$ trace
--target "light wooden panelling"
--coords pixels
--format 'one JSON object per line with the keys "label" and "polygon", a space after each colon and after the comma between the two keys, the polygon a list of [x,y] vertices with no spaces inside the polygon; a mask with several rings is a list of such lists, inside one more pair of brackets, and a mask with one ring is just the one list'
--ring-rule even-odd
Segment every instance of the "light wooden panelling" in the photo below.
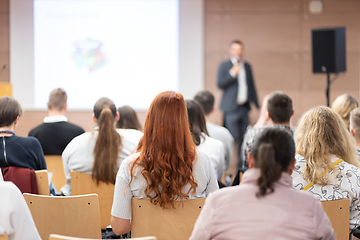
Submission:
{"label": "light wooden panelling", "polygon": [[[360,57],[359,53],[353,52],[347,52],[347,71],[338,74],[338,77],[332,86],[332,88],[344,91],[345,92],[348,90],[359,90],[359,81],[360,77],[359,72],[359,63]],[[321,90],[326,88],[327,74],[312,74],[312,62],[310,58],[303,61],[303,68],[302,70],[303,74],[302,85],[302,89],[307,90]],[[331,79],[333,78],[335,74],[331,74]],[[305,54],[311,55],[310,51]],[[359,96],[353,96],[358,99]]]}
{"label": "light wooden panelling", "polygon": [[[331,87],[330,98],[330,103],[340,94],[347,92],[359,100],[360,64],[360,1],[346,0],[323,0],[324,9],[323,13],[315,15],[310,13],[308,8],[309,0],[290,1],[276,0],[267,1],[263,0],[256,1],[246,0],[205,0],[205,88],[213,92],[217,99],[216,104],[220,103],[221,90],[217,88],[216,83],[217,68],[220,61],[228,58],[227,50],[230,41],[234,39],[240,39],[244,41],[245,47],[245,58],[252,64],[260,103],[265,95],[275,90],[281,90],[289,94],[293,99],[295,112],[293,121],[296,122],[305,111],[314,106],[326,104],[325,92],[326,84],[326,74],[312,74],[311,29],[325,27],[346,27],[347,61],[347,72],[339,74],[338,78]],[[255,112],[251,112],[251,117],[256,116]],[[217,114],[218,118],[222,117],[221,113]],[[217,119],[218,123],[221,119]]]}
{"label": "light wooden panelling", "polygon": [[[228,42],[234,39],[240,39],[244,42],[245,48],[245,52],[263,52],[267,51],[274,52],[279,52],[279,53],[291,51],[298,51],[300,47],[299,42],[300,34],[299,29],[300,19],[298,13],[293,13],[291,14],[279,12],[270,14],[266,13],[243,13],[241,14],[233,12],[233,13],[226,15],[227,17],[224,23],[224,36],[228,36]],[[224,46],[227,48],[228,44]]]}
{"label": "light wooden panelling", "polygon": [[[9,61],[10,57],[9,52],[10,45],[9,44],[9,0],[1,0],[0,3],[0,82],[10,82],[9,75]],[[2,69],[4,65],[6,65],[5,69],[1,70]]]}
{"label": "light wooden panelling", "polygon": [[275,0],[277,1],[269,0],[255,0],[257,1],[251,0],[206,0],[205,11],[207,12],[232,11],[236,12],[261,11],[269,12],[270,11],[296,11],[300,8],[302,0]]}

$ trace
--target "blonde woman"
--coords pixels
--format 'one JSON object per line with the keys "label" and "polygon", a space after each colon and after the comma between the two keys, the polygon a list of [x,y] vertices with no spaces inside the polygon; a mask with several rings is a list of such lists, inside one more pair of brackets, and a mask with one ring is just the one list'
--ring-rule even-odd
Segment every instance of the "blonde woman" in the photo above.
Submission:
{"label": "blonde woman", "polygon": [[358,107],[359,107],[358,101],[353,97],[350,95],[346,93],[341,95],[336,98],[332,105],[332,109],[337,113],[338,113],[345,123],[347,128],[349,129],[350,121],[350,112],[354,109]]}
{"label": "blonde woman", "polygon": [[344,198],[350,198],[350,229],[353,229],[360,225],[360,204],[359,200],[360,194],[360,165],[355,153],[355,146],[345,125],[341,118],[331,109],[327,107],[317,107],[310,110],[304,114],[295,132],[296,156],[296,164],[292,174],[293,188],[300,190],[308,191],[322,201],[326,201]]}

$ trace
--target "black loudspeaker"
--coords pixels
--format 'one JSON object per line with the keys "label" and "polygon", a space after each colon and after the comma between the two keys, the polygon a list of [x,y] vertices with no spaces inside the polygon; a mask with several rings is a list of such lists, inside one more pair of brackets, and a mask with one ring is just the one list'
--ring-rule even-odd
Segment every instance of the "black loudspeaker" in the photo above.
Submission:
{"label": "black loudspeaker", "polygon": [[339,28],[332,28],[312,29],[312,49],[313,69],[313,73],[336,73],[346,71],[346,41],[345,36],[346,30],[343,26]]}

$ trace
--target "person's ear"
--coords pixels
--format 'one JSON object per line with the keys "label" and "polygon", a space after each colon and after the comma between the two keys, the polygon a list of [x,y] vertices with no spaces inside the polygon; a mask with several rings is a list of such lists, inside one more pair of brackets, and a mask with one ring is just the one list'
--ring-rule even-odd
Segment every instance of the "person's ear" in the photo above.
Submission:
{"label": "person's ear", "polygon": [[63,109],[65,111],[67,111],[67,106],[68,106],[66,102]]}
{"label": "person's ear", "polygon": [[355,131],[352,129],[350,129],[350,132],[353,137],[355,137]]}
{"label": "person's ear", "polygon": [[291,116],[295,115],[294,114],[294,110],[293,108]]}
{"label": "person's ear", "polygon": [[288,170],[288,173],[291,175],[295,167],[296,161],[296,159],[294,159],[292,163],[291,162]]}
{"label": "person's ear", "polygon": [[252,157],[251,153],[248,153],[247,157],[248,159],[249,167],[250,169],[254,167],[253,156]]}
{"label": "person's ear", "polygon": [[50,110],[50,107],[48,102],[47,105],[47,109]]}
{"label": "person's ear", "polygon": [[93,113],[92,119],[93,117],[93,122],[97,123],[97,120],[94,114]]}
{"label": "person's ear", "polygon": [[117,111],[115,118],[116,122],[119,121],[120,117],[119,111],[118,113]]}
{"label": "person's ear", "polygon": [[17,116],[17,117],[14,122],[15,127],[18,123],[20,116]]}
{"label": "person's ear", "polygon": [[269,112],[266,112],[266,120],[270,120],[271,118]]}

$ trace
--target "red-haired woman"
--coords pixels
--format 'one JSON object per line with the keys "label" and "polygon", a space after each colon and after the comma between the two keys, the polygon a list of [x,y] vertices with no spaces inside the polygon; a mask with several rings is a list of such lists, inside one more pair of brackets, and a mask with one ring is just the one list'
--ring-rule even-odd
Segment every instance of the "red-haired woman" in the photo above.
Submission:
{"label": "red-haired woman", "polygon": [[149,199],[154,204],[158,204],[164,208],[174,207],[174,201],[205,197],[210,193],[218,189],[217,178],[210,159],[207,155],[196,150],[196,146],[193,142],[189,128],[187,111],[182,94],[166,91],[156,96],[151,105],[145,120],[144,135],[140,141],[137,149],[137,153],[130,156],[123,161],[117,175],[116,180],[111,223],[114,233],[118,235],[126,233],[130,230],[131,208],[131,201],[132,197]]}

